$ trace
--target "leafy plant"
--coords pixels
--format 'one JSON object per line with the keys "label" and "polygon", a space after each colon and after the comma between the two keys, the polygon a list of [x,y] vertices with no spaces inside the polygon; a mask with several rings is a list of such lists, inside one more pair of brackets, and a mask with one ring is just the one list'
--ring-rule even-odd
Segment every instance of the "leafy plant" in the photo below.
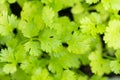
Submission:
{"label": "leafy plant", "polygon": [[[0,80],[107,80],[110,74],[114,73],[115,75],[120,74],[120,10],[120,0],[0,0],[0,58]],[[19,7],[19,9],[16,8]]]}

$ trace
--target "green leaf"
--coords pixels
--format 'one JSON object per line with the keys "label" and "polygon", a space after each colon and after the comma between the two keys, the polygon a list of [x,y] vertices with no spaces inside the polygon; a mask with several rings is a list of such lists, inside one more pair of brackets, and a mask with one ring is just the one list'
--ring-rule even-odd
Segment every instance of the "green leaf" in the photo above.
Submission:
{"label": "green leaf", "polygon": [[119,10],[120,9],[120,5],[118,4],[120,4],[120,0],[103,0],[101,1],[105,9],[111,11],[111,9],[114,10]]}
{"label": "green leaf", "polygon": [[[25,54],[26,56],[22,62],[19,63],[21,63],[20,67],[24,72],[28,74],[32,74],[35,70],[35,69],[39,67],[43,67],[47,66],[48,62],[48,59],[43,59],[40,57],[41,58],[34,56],[29,56],[27,53]],[[39,59],[38,60],[38,58],[39,58]]]}
{"label": "green leaf", "polygon": [[41,2],[47,4],[47,5],[53,2],[53,0],[41,0]]}
{"label": "green leaf", "polygon": [[8,0],[9,3],[13,3],[17,1],[15,0]]}
{"label": "green leaf", "polygon": [[30,78],[31,76],[26,74],[24,71],[18,68],[16,72],[11,75],[12,76],[11,79],[13,80],[17,79],[15,80],[30,80]]}
{"label": "green leaf", "polygon": [[22,61],[26,60],[26,53],[23,45],[17,45],[15,49],[15,56],[14,54],[16,62],[19,63],[24,62]]}
{"label": "green leaf", "polygon": [[21,12],[21,18],[22,20],[26,20],[29,21],[34,20],[34,16],[38,15],[38,13],[40,17],[41,15],[42,8],[41,10],[42,6],[42,5],[40,1],[36,0],[37,1],[27,1],[25,2]]}
{"label": "green leaf", "polygon": [[103,34],[101,33],[105,32],[105,29],[106,25],[102,23],[104,23],[104,19],[102,18],[102,14],[96,13],[97,12],[92,12],[90,15],[86,16],[81,19],[80,20],[80,25],[81,23],[80,27],[82,32],[88,34],[93,35],[91,36],[96,37],[98,33]]}
{"label": "green leaf", "polygon": [[65,69],[74,68],[78,68],[80,66],[79,57],[77,55],[69,54],[71,53],[67,53],[65,54],[61,55],[63,56],[56,57],[56,56],[51,59],[48,67],[52,72],[55,72],[60,73],[58,72],[62,70],[60,69]]}
{"label": "green leaf", "polygon": [[25,1],[28,1],[26,0],[17,0],[17,2],[22,8],[24,5]]}
{"label": "green leaf", "polygon": [[61,74],[60,73],[62,72],[62,68],[61,63],[60,65],[56,58],[54,59],[55,58],[51,59],[49,65],[48,64],[48,69],[53,73]]}
{"label": "green leaf", "polygon": [[[34,62],[35,60],[36,59],[31,59],[28,55],[25,60],[21,62],[20,68],[21,68],[25,73],[30,74],[33,72],[35,67],[37,67]],[[37,62],[37,64],[38,64],[38,63]]]}
{"label": "green leaf", "polygon": [[0,34],[5,36],[8,35],[11,30],[11,28],[8,28],[11,26],[8,26],[8,21],[6,20],[8,20],[7,16],[8,18],[7,13],[5,10],[2,14],[2,16],[0,16]]}
{"label": "green leaf", "polygon": [[7,3],[3,3],[6,1],[4,0],[0,0],[0,6],[1,4],[0,9],[0,14],[1,16],[3,12],[6,11],[10,11],[9,6],[9,4]]}
{"label": "green leaf", "polygon": [[30,55],[33,56],[37,56],[41,55],[42,51],[41,53],[40,43],[38,42],[32,41],[28,41],[28,42],[24,44],[24,47],[27,53],[28,51]]}
{"label": "green leaf", "polygon": [[108,80],[108,78],[106,77],[102,77],[97,75],[93,75],[90,79],[91,80]]}
{"label": "green leaf", "polygon": [[115,60],[113,61],[111,61],[110,65],[111,69],[115,74],[119,74],[120,72],[120,66],[119,68],[120,64],[119,61]]}
{"label": "green leaf", "polygon": [[97,34],[97,30],[95,26],[95,23],[88,17],[86,17],[82,19],[81,18],[80,23],[83,24],[79,27],[83,30],[80,30],[84,33],[89,34],[93,36],[96,36]]}
{"label": "green leaf", "polygon": [[72,36],[68,42],[69,46],[68,47],[68,51],[76,54],[83,54],[90,50],[89,43],[90,43],[90,39],[89,36],[87,36],[78,32],[74,32],[73,36]]}
{"label": "green leaf", "polygon": [[11,78],[8,74],[7,76],[5,75],[1,75],[0,78],[2,80],[10,80]]}
{"label": "green leaf", "polygon": [[[9,39],[7,42],[6,40],[6,45],[10,47],[11,48],[16,48],[16,47],[18,44],[18,39],[16,38],[13,38]],[[13,43],[14,43],[14,44],[13,45]]]}
{"label": "green leaf", "polygon": [[0,0],[0,3],[3,3],[7,0]]}
{"label": "green leaf", "polygon": [[97,52],[92,52],[89,56],[89,60],[91,61],[90,64],[93,74],[94,73],[100,76],[102,76],[104,73],[109,74],[111,70],[110,65],[109,67],[110,63],[110,60],[107,60],[103,59],[100,52],[96,51]]}
{"label": "green leaf", "polygon": [[31,80],[53,80],[53,79],[49,74],[47,70],[48,69],[43,69],[39,68],[35,70],[31,78]]}
{"label": "green leaf", "polygon": [[80,54],[80,56],[79,57],[82,64],[85,65],[89,64],[90,60],[89,62],[88,55],[90,54]]}
{"label": "green leaf", "polygon": [[96,3],[100,0],[86,0],[86,2],[90,4],[95,3]]}
{"label": "green leaf", "polygon": [[34,22],[32,22],[20,21],[19,26],[19,28],[22,32],[25,37],[30,38],[31,38],[38,35],[39,29]]}
{"label": "green leaf", "polygon": [[15,73],[17,71],[16,64],[12,63],[13,64],[5,64],[3,68],[3,71],[7,74],[11,73]]}
{"label": "green leaf", "polygon": [[55,30],[55,32],[57,36],[57,38],[61,39],[64,43],[65,42],[69,40],[71,36],[72,32],[75,32],[73,31],[77,30],[78,26],[75,22],[70,22],[70,19],[68,17],[64,16],[65,17],[61,17],[54,22],[56,23],[53,23],[53,24],[50,28]]}
{"label": "green leaf", "polygon": [[115,54],[116,57],[119,61],[120,59],[120,50],[117,50]]}
{"label": "green leaf", "polygon": [[5,10],[2,14],[4,15],[0,16],[0,34],[4,36],[6,36],[10,34],[11,32],[12,34],[13,29],[17,27],[18,23],[17,17],[13,15],[9,16],[8,17],[8,12],[6,11]]}
{"label": "green leaf", "polygon": [[114,10],[120,10],[120,6],[119,3],[120,5],[120,0],[110,0],[111,6],[113,9]]}
{"label": "green leaf", "polygon": [[76,76],[74,72],[69,70],[65,70],[62,75],[62,76],[61,80],[76,80]]}
{"label": "green leaf", "polygon": [[64,69],[73,68],[78,68],[80,65],[79,59],[77,55],[73,55],[69,53],[66,54],[58,58],[57,59],[60,64],[61,64]]}
{"label": "green leaf", "polygon": [[25,24],[25,22],[29,24],[28,25],[30,24],[31,26],[31,23],[34,24],[35,28],[31,28],[34,29],[33,31],[36,32],[35,30],[38,29],[37,31],[38,33],[38,31],[43,29],[44,27],[44,21],[42,19],[42,10],[43,6],[40,1],[36,0],[38,1],[27,1],[29,2],[25,1],[24,3],[25,3],[22,9],[21,14],[21,22],[23,23],[20,23],[20,26],[24,26],[21,24]]}
{"label": "green leaf", "polygon": [[41,43],[41,49],[44,51],[52,53],[50,52],[54,51],[57,51],[59,48],[61,44],[59,38],[58,40],[54,30],[47,28],[45,30],[40,33],[39,39]]}
{"label": "green leaf", "polygon": [[62,0],[60,1],[64,4],[62,5],[66,7],[71,7],[75,5],[73,4],[79,3],[79,0]]}
{"label": "green leaf", "polygon": [[78,80],[88,80],[88,78],[89,77],[85,76],[82,75],[78,77]]}
{"label": "green leaf", "polygon": [[10,48],[6,49],[2,49],[0,56],[0,61],[3,62],[14,62],[15,60],[14,54],[14,50]]}
{"label": "green leaf", "polygon": [[62,1],[60,0],[53,0],[53,5],[52,6],[55,12],[56,12],[60,11],[63,7]]}
{"label": "green leaf", "polygon": [[53,23],[55,15],[55,13],[51,7],[47,6],[46,5],[43,9],[42,14],[42,18],[47,26],[51,26],[52,22]]}
{"label": "green leaf", "polygon": [[3,3],[8,1],[9,3],[13,3],[17,1],[15,0],[1,0],[0,3]]}
{"label": "green leaf", "polygon": [[115,49],[119,49],[120,48],[119,44],[120,46],[120,40],[119,42],[120,38],[119,36],[120,36],[119,32],[120,30],[120,21],[118,20],[110,20],[110,21],[107,28],[106,29],[105,35],[104,38],[105,42],[107,43],[109,47],[111,47]]}
{"label": "green leaf", "polygon": [[24,60],[21,65],[20,68],[24,71],[26,72],[24,73],[31,73],[33,68],[33,65],[28,62],[30,61]]}
{"label": "green leaf", "polygon": [[83,8],[82,4],[78,3],[74,6],[73,5],[71,12],[74,14],[78,14],[83,12],[84,10],[84,6]]}

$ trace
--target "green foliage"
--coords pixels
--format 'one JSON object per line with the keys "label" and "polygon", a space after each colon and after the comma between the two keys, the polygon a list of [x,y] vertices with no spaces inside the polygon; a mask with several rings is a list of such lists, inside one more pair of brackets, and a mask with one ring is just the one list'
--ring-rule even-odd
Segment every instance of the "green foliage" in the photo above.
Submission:
{"label": "green foliage", "polygon": [[39,42],[31,41],[27,41],[29,42],[25,43],[25,46],[24,44],[26,52],[29,51],[29,54],[32,56],[38,56],[42,53],[40,47],[39,49],[40,43]]}
{"label": "green foliage", "polygon": [[[89,45],[91,37],[90,39],[89,36],[87,36],[78,32],[74,32],[74,33],[68,42],[69,45],[68,50],[70,52],[77,54],[83,54],[89,51],[90,50],[90,46]],[[84,52],[83,50],[84,48]]]}
{"label": "green foliage", "polygon": [[97,75],[93,75],[90,80],[107,80],[107,77],[101,77]]}
{"label": "green foliage", "polygon": [[16,72],[16,65],[14,64],[7,64],[5,65],[4,66],[3,71],[7,74]]}
{"label": "green foliage", "polygon": [[90,66],[93,68],[91,68],[93,72],[94,73],[99,75],[100,76],[104,74],[104,73],[108,73],[106,74],[110,73],[111,70],[109,66],[110,65],[110,61],[108,60],[102,59],[102,58],[101,54],[97,51],[96,52],[92,52],[89,57],[90,61],[91,59]]}
{"label": "green foliage", "polygon": [[108,45],[109,47],[113,47],[115,49],[119,49],[120,48],[119,45],[120,44],[119,41],[119,36],[118,38],[120,29],[119,27],[120,25],[120,21],[118,20],[111,20],[108,25],[110,27],[107,27],[104,39],[105,39],[105,42],[109,44]]}
{"label": "green foliage", "polygon": [[12,30],[17,27],[18,23],[17,17],[13,15],[9,16],[7,11],[3,11],[1,14],[0,21],[0,34],[4,36],[6,36],[12,33]]}
{"label": "green foliage", "polygon": [[62,79],[60,80],[76,80],[76,76],[75,76],[74,72],[67,70],[65,70],[62,75]]}
{"label": "green foliage", "polygon": [[[107,80],[106,74],[108,75],[111,73],[120,74],[120,10],[120,0],[0,0],[0,80],[89,80]],[[18,3],[22,9],[20,12],[20,16],[17,16],[11,8],[11,4],[15,4]],[[82,70],[82,66],[86,66],[90,67],[90,71],[86,68]],[[66,13],[61,11],[69,10],[70,8],[70,12]]]}
{"label": "green foliage", "polygon": [[120,1],[118,0],[109,0],[111,1],[107,0],[103,0],[101,1],[105,9],[110,11],[113,10],[119,10],[120,9],[119,5],[120,7],[119,3],[120,5]]}
{"label": "green foliage", "polygon": [[96,3],[100,0],[86,0],[86,2],[90,4],[95,3]]}

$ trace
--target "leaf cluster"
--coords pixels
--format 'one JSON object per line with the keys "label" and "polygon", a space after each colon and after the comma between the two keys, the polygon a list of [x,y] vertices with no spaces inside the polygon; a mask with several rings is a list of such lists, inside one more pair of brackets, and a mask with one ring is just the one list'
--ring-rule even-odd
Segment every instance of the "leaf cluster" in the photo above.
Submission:
{"label": "leaf cluster", "polygon": [[[0,80],[107,80],[107,76],[111,73],[120,74],[120,18],[119,14],[120,6],[120,0],[0,0],[0,58]],[[10,6],[14,4],[18,4],[21,9],[20,16],[14,14],[12,11]],[[90,68],[90,74],[88,74],[82,70],[81,71],[81,66],[86,66],[87,64]],[[60,16],[60,11],[70,8],[70,14],[66,15],[62,14]],[[69,18],[71,13],[73,20]]]}

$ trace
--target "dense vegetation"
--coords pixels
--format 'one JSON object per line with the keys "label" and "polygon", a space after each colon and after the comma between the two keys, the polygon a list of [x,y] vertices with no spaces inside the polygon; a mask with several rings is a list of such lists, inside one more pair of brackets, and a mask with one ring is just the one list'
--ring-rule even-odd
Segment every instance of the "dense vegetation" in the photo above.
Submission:
{"label": "dense vegetation", "polygon": [[[0,0],[0,80],[107,80],[108,77],[117,76],[120,74],[120,0]],[[114,80],[118,80],[115,77]]]}

